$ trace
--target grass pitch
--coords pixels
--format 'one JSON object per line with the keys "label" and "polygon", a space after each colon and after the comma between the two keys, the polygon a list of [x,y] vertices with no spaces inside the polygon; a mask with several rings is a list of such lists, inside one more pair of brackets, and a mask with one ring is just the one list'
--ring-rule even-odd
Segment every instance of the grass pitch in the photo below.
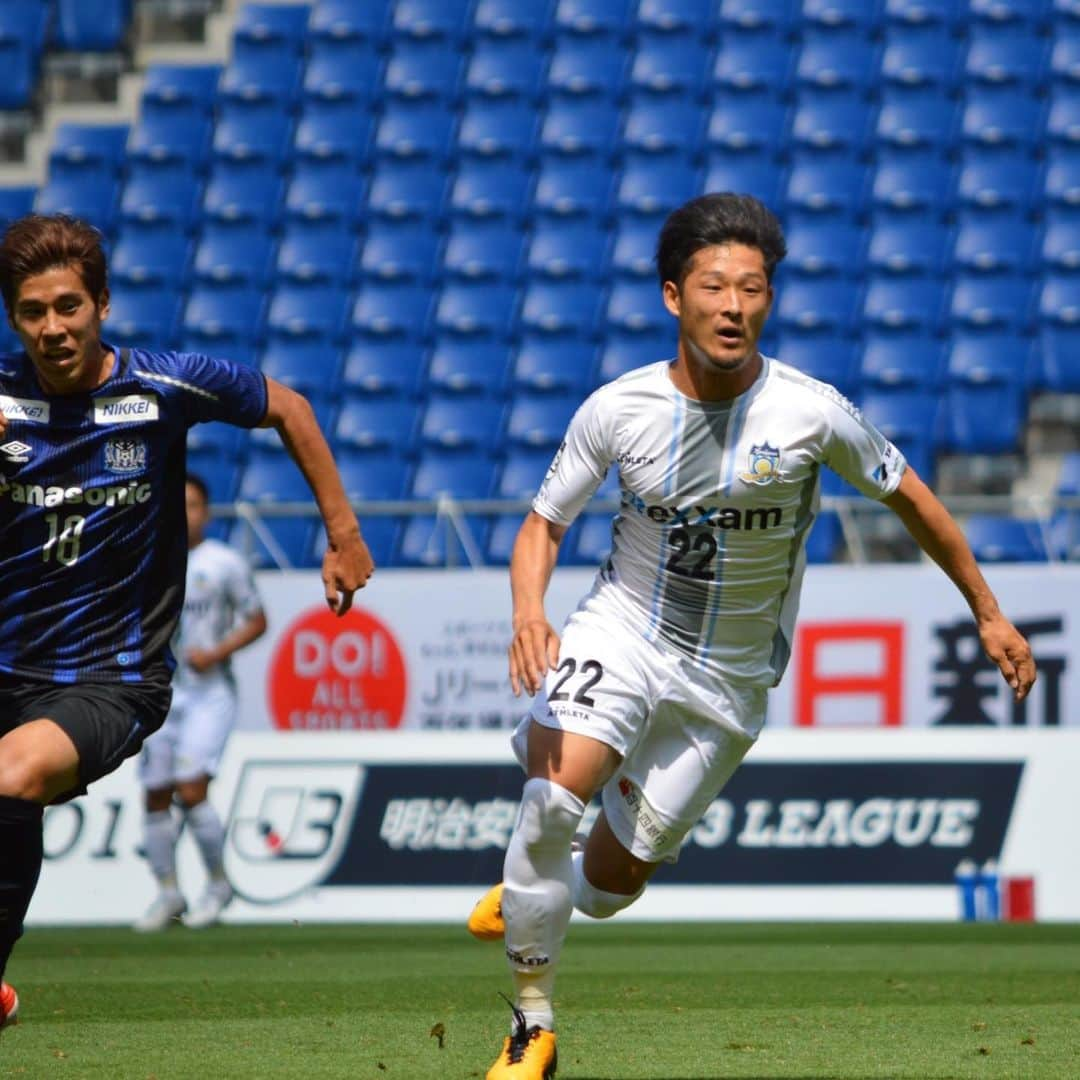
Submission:
{"label": "grass pitch", "polygon": [[[715,1078],[1069,1078],[1080,1077],[1080,926],[711,924],[643,925],[618,924],[573,926],[557,988],[561,1080],[711,1080]],[[224,927],[141,937],[125,929],[29,930],[7,972],[20,993],[22,1023],[0,1035],[0,1077],[127,1080],[252,1080],[278,1077],[423,1080],[483,1078],[508,1028],[509,1011],[496,992],[510,988],[499,945],[473,942],[461,927],[345,926]]]}

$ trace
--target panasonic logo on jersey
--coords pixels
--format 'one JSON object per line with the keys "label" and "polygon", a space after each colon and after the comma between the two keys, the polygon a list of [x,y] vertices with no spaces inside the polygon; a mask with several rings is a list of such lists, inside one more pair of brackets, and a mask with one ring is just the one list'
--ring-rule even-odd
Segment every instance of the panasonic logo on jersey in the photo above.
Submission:
{"label": "panasonic logo on jersey", "polygon": [[17,398],[4,395],[0,395],[0,411],[6,419],[45,424],[49,423],[50,415],[50,403],[41,400]]}
{"label": "panasonic logo on jersey", "polygon": [[13,503],[45,507],[53,507],[63,505],[79,505],[112,507],[146,503],[152,496],[152,485],[147,482],[97,486],[84,489],[80,487],[44,486],[0,479],[0,497],[8,497]]}
{"label": "panasonic logo on jersey", "polygon": [[746,530],[777,528],[782,524],[782,510],[778,507],[707,506],[697,505],[681,508],[647,504],[638,496],[630,492],[623,492],[622,505],[632,507],[639,513],[658,523],[689,527],[703,527],[719,529]]}
{"label": "panasonic logo on jersey", "polygon": [[93,421],[97,424],[131,423],[157,420],[159,415],[157,397],[151,394],[136,394],[123,396],[95,399],[93,411]]}

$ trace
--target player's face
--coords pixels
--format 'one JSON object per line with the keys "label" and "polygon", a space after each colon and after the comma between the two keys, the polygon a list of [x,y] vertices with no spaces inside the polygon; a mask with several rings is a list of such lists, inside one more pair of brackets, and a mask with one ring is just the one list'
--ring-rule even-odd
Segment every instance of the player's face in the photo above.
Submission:
{"label": "player's face", "polygon": [[189,548],[194,548],[204,539],[206,527],[210,517],[208,505],[199,489],[188,482],[185,487],[185,506],[187,522]]}
{"label": "player's face", "polygon": [[13,306],[10,322],[32,362],[44,389],[53,393],[69,393],[92,389],[103,382],[109,370],[105,363],[107,355],[101,342],[101,324],[108,312],[108,290],[97,301],[90,295],[77,268],[73,266],[61,266],[27,278],[21,284]]}
{"label": "player's face", "polygon": [[663,283],[663,295],[666,308],[677,317],[687,363],[698,368],[704,376],[725,377],[737,374],[755,361],[759,339],[774,297],[766,275],[763,253],[757,248],[738,243],[708,245],[694,254],[681,286],[671,281]]}

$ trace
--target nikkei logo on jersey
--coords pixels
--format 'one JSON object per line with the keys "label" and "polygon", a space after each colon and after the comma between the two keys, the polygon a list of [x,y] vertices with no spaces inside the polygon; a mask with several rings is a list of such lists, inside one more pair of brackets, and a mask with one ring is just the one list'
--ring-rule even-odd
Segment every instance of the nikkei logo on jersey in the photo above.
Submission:
{"label": "nikkei logo on jersey", "polygon": [[780,450],[766,442],[762,444],[752,445],[748,455],[748,471],[738,475],[742,481],[759,486],[763,486],[771,483],[775,480],[783,480],[779,467],[780,463]]}
{"label": "nikkei logo on jersey", "polygon": [[137,423],[157,420],[159,416],[158,401],[154,394],[134,394],[124,396],[100,398],[94,402],[93,413],[93,420],[95,424]]}
{"label": "nikkei logo on jersey", "polygon": [[118,473],[136,472],[145,468],[147,459],[147,448],[143,439],[126,437],[116,437],[108,440],[104,449],[106,466],[111,472]]}
{"label": "nikkei logo on jersey", "polygon": [[50,419],[50,403],[41,400],[17,398],[4,395],[0,395],[0,411],[6,419],[33,423],[48,424]]}
{"label": "nikkei logo on jersey", "polygon": [[10,463],[24,463],[28,461],[32,452],[32,447],[18,440],[12,440],[0,445],[0,450],[5,456],[6,460]]}

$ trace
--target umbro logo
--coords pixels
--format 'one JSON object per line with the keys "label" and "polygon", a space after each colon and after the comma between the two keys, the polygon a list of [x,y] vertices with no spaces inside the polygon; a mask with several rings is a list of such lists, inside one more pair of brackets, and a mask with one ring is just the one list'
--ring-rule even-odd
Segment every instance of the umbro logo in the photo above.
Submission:
{"label": "umbro logo", "polygon": [[0,445],[0,450],[5,456],[8,461],[14,463],[24,463],[29,460],[32,449],[32,447],[18,440],[13,440]]}

